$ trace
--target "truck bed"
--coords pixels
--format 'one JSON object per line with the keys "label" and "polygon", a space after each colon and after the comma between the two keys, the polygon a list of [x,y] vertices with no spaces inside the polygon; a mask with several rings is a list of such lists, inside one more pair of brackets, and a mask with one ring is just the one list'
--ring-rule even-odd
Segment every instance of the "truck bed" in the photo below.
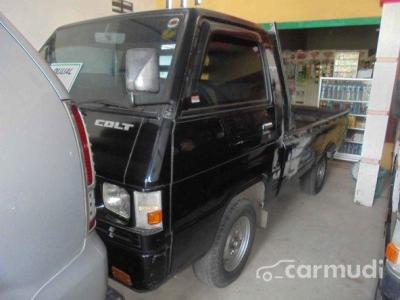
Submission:
{"label": "truck bed", "polygon": [[289,151],[288,159],[285,168],[284,175],[287,179],[305,174],[319,158],[322,154],[329,152],[331,156],[340,147],[345,135],[348,121],[346,116],[349,111],[334,112],[330,112],[326,110],[313,107],[296,106],[292,106],[291,111],[292,122],[291,127],[284,139],[284,142]]}
{"label": "truck bed", "polygon": [[325,129],[336,124],[340,117],[344,116],[349,113],[347,110],[338,112],[331,112],[326,110],[313,107],[299,106],[292,105],[292,120],[294,127],[291,133],[295,135],[300,135],[303,133],[308,133],[315,130],[320,129]]}

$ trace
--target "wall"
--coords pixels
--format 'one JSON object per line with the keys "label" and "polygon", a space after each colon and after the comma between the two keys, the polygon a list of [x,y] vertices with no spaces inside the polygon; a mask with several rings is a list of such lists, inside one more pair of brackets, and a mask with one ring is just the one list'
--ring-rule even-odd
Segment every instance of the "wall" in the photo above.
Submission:
{"label": "wall", "polygon": [[355,50],[362,49],[376,49],[379,33],[377,30],[378,26],[357,26],[353,27],[348,27],[330,28],[309,30],[310,33],[307,40],[307,45],[309,49],[317,49],[318,45],[321,49],[330,49],[334,48],[339,49]]}
{"label": "wall", "polygon": [[[381,11],[378,0],[329,0],[301,0],[264,0],[202,0],[201,7],[232,14],[259,23],[274,21],[282,22],[312,20],[366,17],[380,17]],[[104,16],[111,15],[111,0],[35,0],[0,0],[0,11],[13,22],[35,47],[39,48],[55,28],[62,25],[82,20]],[[165,8],[165,0],[133,0],[135,11]],[[180,0],[174,0],[174,7],[179,7]],[[189,5],[193,6],[195,0],[188,0]]]}
{"label": "wall", "polygon": [[[339,19],[367,17],[377,17],[381,15],[381,9],[378,0],[203,0],[200,7],[215,10],[248,19],[258,23],[264,23],[273,21],[282,22],[314,20]],[[158,8],[165,8],[165,0],[156,0]],[[174,0],[174,7],[179,7],[180,0]],[[189,5],[193,6],[194,0],[188,0]]]}
{"label": "wall", "polygon": [[[36,49],[40,48],[45,41],[56,28],[62,25],[87,19],[113,15],[111,6],[112,0],[67,0],[0,0],[0,12],[4,14],[25,36],[31,42]],[[155,0],[134,0],[134,7],[135,11],[147,10],[156,8],[156,4]]]}
{"label": "wall", "polygon": [[157,1],[155,0],[128,0],[134,2],[134,8],[135,12],[150,10],[154,10],[157,9]]}
{"label": "wall", "polygon": [[379,32],[377,30],[378,26],[356,26],[352,27],[324,28],[319,28],[299,30],[280,30],[281,45],[284,50],[296,50],[301,49],[305,50],[324,49],[344,49],[349,50],[370,49],[375,50],[377,45],[378,36]]}

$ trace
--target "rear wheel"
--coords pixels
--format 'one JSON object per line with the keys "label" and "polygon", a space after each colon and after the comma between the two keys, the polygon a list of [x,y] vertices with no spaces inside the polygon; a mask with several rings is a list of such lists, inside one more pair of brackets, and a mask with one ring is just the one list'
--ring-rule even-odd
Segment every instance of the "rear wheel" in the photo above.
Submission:
{"label": "rear wheel", "polygon": [[256,217],[252,204],[246,200],[243,200],[232,203],[226,210],[220,224],[214,243],[206,254],[193,265],[193,269],[196,276],[199,280],[208,285],[214,287],[225,287],[235,280],[241,273],[248,259],[254,238],[255,231]]}
{"label": "rear wheel", "polygon": [[303,191],[309,194],[315,195],[319,193],[322,189],[324,185],[326,177],[327,169],[327,156],[325,153],[319,160],[312,168],[312,169],[305,174],[300,178],[300,183]]}

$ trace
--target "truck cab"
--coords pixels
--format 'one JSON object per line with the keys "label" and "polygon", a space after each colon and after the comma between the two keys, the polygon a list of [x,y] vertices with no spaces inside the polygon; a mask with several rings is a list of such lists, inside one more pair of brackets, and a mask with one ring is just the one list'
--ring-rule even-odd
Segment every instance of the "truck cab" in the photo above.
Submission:
{"label": "truck cab", "polygon": [[268,202],[275,197],[283,182],[300,175],[307,191],[317,193],[322,187],[325,179],[327,154],[340,146],[346,126],[345,111],[335,115],[315,110],[292,112],[287,95],[279,54],[278,41],[273,33],[266,32],[253,23],[222,14],[200,9],[176,9],[114,16],[68,25],[57,29],[42,48],[41,53],[49,64],[77,64],[81,66],[77,74],[70,77],[71,95],[79,103],[90,137],[96,172],[97,231],[107,246],[110,276],[130,287],[139,290],[154,289],[179,270],[192,264],[197,277],[209,286],[223,287],[235,280],[244,268],[252,245],[256,225],[266,226]]}

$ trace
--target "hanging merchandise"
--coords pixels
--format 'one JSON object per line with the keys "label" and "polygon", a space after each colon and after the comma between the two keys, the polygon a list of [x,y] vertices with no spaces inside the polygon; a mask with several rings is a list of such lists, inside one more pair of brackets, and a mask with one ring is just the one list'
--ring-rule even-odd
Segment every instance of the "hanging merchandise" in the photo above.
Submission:
{"label": "hanging merchandise", "polygon": [[359,61],[360,55],[360,51],[338,51],[335,53],[334,68],[334,77],[347,78],[356,78],[357,76]]}

